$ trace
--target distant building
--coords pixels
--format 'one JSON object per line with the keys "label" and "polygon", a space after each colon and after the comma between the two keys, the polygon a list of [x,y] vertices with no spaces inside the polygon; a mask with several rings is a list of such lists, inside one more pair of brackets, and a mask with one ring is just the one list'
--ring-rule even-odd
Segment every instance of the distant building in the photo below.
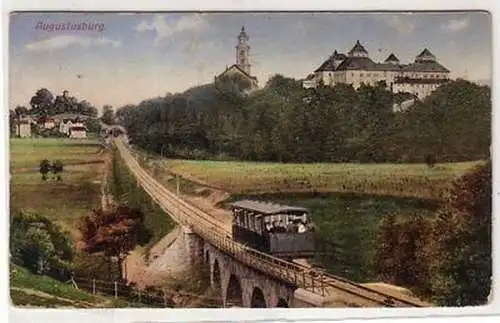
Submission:
{"label": "distant building", "polygon": [[219,75],[215,77],[215,82],[224,76],[229,76],[238,75],[250,83],[250,91],[254,89],[258,88],[258,82],[257,78],[251,75],[250,52],[249,37],[245,30],[243,25],[237,39],[238,39],[238,43],[236,47],[236,64],[226,67],[225,71]]}
{"label": "distant building", "polygon": [[45,129],[51,129],[55,127],[56,125],[56,120],[50,117],[42,117],[38,120],[38,124],[42,125]]}
{"label": "distant building", "polygon": [[392,52],[383,63],[377,63],[370,59],[368,51],[361,44],[358,40],[351,50],[346,54],[340,53],[335,50],[333,54],[326,60],[311,74],[303,80],[303,86],[307,88],[315,87],[321,83],[331,86],[341,83],[352,84],[357,89],[361,84],[374,85],[383,80],[389,89],[394,93],[405,92],[412,94],[418,98],[421,99],[427,96],[438,87],[449,80],[449,75],[450,71],[438,62],[433,54],[426,47],[421,53],[416,56],[414,62],[407,64],[401,64],[398,58]]}
{"label": "distant building", "polygon": [[69,128],[69,137],[72,138],[78,139],[87,138],[87,129],[85,126],[79,125],[74,125]]}
{"label": "distant building", "polygon": [[34,121],[30,118],[23,118],[16,121],[16,136],[17,136],[21,138],[27,138],[31,137],[31,126],[33,122]]}

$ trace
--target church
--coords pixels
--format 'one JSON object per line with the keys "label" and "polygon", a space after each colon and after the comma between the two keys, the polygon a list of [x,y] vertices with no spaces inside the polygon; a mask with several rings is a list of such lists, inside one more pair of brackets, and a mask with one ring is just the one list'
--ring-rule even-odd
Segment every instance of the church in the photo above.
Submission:
{"label": "church", "polygon": [[249,37],[245,30],[243,25],[237,38],[236,53],[236,63],[230,66],[227,66],[224,72],[219,75],[215,77],[215,82],[225,77],[239,77],[246,81],[250,86],[248,92],[258,88],[258,81],[256,77],[251,75],[250,52]]}
{"label": "church", "polygon": [[382,63],[378,63],[369,58],[369,54],[365,47],[358,41],[347,54],[340,53],[335,50],[333,54],[327,59],[311,74],[303,81],[303,86],[308,88],[317,86],[321,82],[326,85],[333,86],[340,83],[352,84],[357,89],[363,83],[369,85],[374,85],[380,81],[384,81],[389,89],[394,93],[404,92],[412,94],[419,99],[423,99],[431,93],[442,84],[448,81],[450,71],[438,62],[435,56],[426,48],[419,53],[415,58],[414,62],[407,64],[402,64],[393,52]]}

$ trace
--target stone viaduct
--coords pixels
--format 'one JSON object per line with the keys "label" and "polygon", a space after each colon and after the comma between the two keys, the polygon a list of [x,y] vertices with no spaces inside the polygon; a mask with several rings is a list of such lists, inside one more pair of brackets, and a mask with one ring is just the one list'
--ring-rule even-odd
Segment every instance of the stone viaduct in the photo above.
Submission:
{"label": "stone viaduct", "polygon": [[221,251],[205,241],[199,236],[194,233],[188,228],[184,227],[179,238],[183,238],[191,264],[202,265],[210,268],[210,278],[211,286],[219,292],[225,307],[251,307],[255,308],[276,307],[295,307],[299,308],[310,307],[320,307],[324,306],[325,298],[275,278],[270,277],[254,268],[249,267]]}

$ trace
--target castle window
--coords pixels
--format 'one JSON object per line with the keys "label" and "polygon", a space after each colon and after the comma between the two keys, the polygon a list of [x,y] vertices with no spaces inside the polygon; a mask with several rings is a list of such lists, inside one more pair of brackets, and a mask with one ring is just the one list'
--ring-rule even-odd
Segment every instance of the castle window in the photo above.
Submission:
{"label": "castle window", "polygon": [[363,77],[365,75],[362,73],[360,73],[360,77]]}

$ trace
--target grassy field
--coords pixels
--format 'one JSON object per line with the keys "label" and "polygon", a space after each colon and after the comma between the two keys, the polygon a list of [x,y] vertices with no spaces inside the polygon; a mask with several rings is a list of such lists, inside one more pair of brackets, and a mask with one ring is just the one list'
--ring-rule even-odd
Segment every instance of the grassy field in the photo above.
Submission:
{"label": "grassy field", "polygon": [[292,164],[173,160],[150,162],[150,168],[163,183],[173,189],[176,181],[170,176],[160,173],[158,163],[170,172],[179,174],[185,178],[181,183],[181,190],[188,194],[194,194],[201,184],[231,192],[231,200],[242,198],[251,198],[307,207],[311,210],[314,221],[319,229],[318,237],[327,243],[327,248],[336,250],[335,256],[318,257],[313,261],[333,273],[361,282],[367,282],[377,280],[374,264],[374,258],[376,251],[376,239],[381,221],[387,214],[394,214],[403,218],[417,214],[426,216],[431,215],[439,208],[442,194],[450,187],[453,181],[480,162],[439,164],[432,168],[422,164]]}
{"label": "grassy field", "polygon": [[[39,213],[59,223],[69,229],[74,228],[74,221],[86,214],[100,203],[100,184],[102,168],[102,157],[99,153],[101,148],[97,140],[42,139],[10,139],[10,163],[11,167],[10,190],[10,205],[11,211],[25,210]],[[39,164],[42,159],[54,160],[59,159],[64,163],[63,182],[58,182],[52,179],[43,182],[38,171]]]}
{"label": "grassy field", "polygon": [[312,164],[290,164],[238,162],[200,161],[182,160],[166,160],[163,164],[169,171],[180,174],[192,180],[235,193],[248,193],[252,194],[274,192],[308,192],[314,190],[320,192],[344,192],[425,198],[437,198],[448,188],[451,181],[478,163],[476,162],[439,164],[432,168],[422,164],[330,164],[326,163]]}

